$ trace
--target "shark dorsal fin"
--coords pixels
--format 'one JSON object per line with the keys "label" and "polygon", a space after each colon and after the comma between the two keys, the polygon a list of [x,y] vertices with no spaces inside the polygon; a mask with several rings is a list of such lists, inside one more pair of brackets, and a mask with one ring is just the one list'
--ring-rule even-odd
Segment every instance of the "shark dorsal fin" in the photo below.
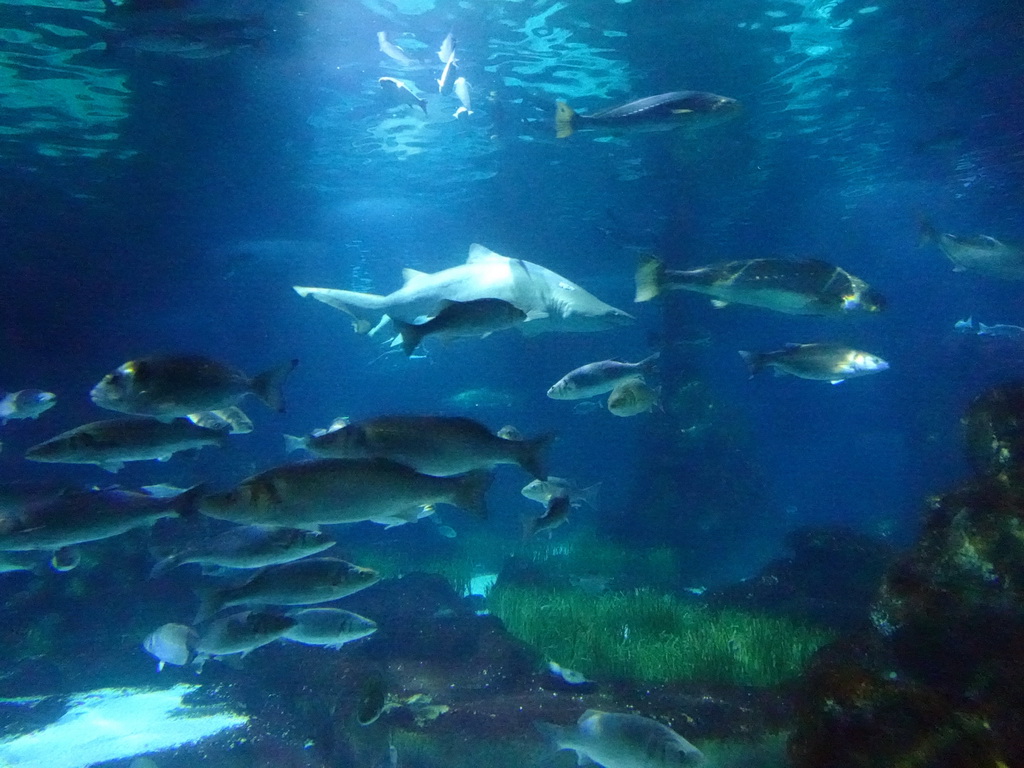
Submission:
{"label": "shark dorsal fin", "polygon": [[427,276],[427,273],[417,270],[409,268],[406,268],[402,270],[403,283],[407,284],[419,279]]}
{"label": "shark dorsal fin", "polygon": [[507,262],[508,258],[501,255],[478,243],[473,243],[469,249],[469,254],[466,263],[468,264],[479,263],[498,260]]}

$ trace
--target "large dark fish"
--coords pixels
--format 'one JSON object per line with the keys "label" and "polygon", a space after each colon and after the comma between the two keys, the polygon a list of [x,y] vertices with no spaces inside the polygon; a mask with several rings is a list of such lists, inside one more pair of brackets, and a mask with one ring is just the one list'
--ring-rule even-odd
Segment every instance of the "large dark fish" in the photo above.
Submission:
{"label": "large dark fish", "polygon": [[731,303],[744,304],[796,315],[817,315],[842,314],[855,310],[875,312],[885,308],[886,300],[863,280],[825,261],[769,258],[727,262],[688,270],[666,270],[660,260],[648,257],[639,264],[636,276],[636,302],[648,301],[667,290],[686,290],[710,295],[717,307]]}
{"label": "large dark fish", "polygon": [[674,91],[639,99],[587,115],[579,115],[566,103],[560,100],[556,104],[555,126],[557,138],[566,138],[576,130],[606,127],[610,128],[631,129],[641,127],[657,127],[668,128],[689,125],[706,125],[721,122],[737,115],[741,108],[740,101],[711,93],[696,91]]}

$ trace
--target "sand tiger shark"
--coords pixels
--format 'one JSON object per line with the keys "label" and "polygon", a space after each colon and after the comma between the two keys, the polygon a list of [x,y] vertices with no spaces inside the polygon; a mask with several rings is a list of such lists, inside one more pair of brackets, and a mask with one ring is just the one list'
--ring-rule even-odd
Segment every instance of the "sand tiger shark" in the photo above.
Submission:
{"label": "sand tiger shark", "polygon": [[361,333],[369,332],[389,318],[418,325],[434,317],[450,301],[464,302],[487,298],[502,299],[527,313],[529,320],[517,326],[527,335],[549,332],[583,332],[598,331],[633,322],[632,316],[603,302],[576,284],[546,268],[528,261],[502,256],[479,244],[472,244],[466,263],[431,274],[409,269],[403,270],[404,286],[386,296],[335,289],[295,286],[294,290],[302,297],[309,296],[352,315],[354,328]]}

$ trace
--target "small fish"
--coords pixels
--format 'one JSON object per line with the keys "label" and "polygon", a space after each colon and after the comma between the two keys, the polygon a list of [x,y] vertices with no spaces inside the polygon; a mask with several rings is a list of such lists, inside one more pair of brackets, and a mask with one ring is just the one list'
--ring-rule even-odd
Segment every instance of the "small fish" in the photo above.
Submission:
{"label": "small fish", "polygon": [[659,398],[659,393],[640,379],[631,379],[617,385],[610,394],[607,401],[607,408],[613,415],[621,417],[629,417],[652,411],[658,406]]}
{"label": "small fish", "polygon": [[292,562],[324,551],[335,544],[334,539],[322,532],[295,528],[252,526],[235,526],[217,535],[202,540],[158,561],[150,573],[151,577],[155,577],[183,564],[197,564],[239,569],[252,569]]}
{"label": "small fish", "polygon": [[100,407],[130,415],[151,416],[167,422],[179,417],[224,409],[235,405],[248,394],[253,394],[274,410],[284,412],[283,384],[299,362],[293,360],[251,378],[236,368],[199,355],[175,355],[144,358],[126,363],[104,377],[90,392],[91,400]]}
{"label": "small fish", "polygon": [[986,235],[964,237],[946,233],[940,233],[925,219],[921,219],[920,244],[933,243],[949,258],[957,272],[971,271],[992,277],[1009,280],[1024,280],[1024,244],[1005,242]]}
{"label": "small fish", "polygon": [[561,727],[541,722],[534,723],[538,730],[552,741],[557,750],[570,749],[576,751],[580,765],[591,761],[605,768],[676,768],[705,765],[705,757],[697,748],[670,728],[654,720],[634,714],[609,713],[590,709],[581,715],[575,727]]}
{"label": "small fish", "polygon": [[386,96],[395,104],[402,104],[422,108],[424,115],[427,115],[427,101],[416,96],[412,91],[403,81],[390,77],[379,77],[378,82]]}
{"label": "small fish", "polygon": [[546,313],[536,312],[528,314],[509,302],[500,299],[487,298],[462,302],[445,300],[440,302],[437,314],[426,322],[416,325],[396,319],[392,320],[401,337],[402,348],[410,357],[425,336],[434,335],[444,338],[485,337],[495,332],[512,328],[529,320],[546,317]]}
{"label": "small fish", "polygon": [[547,506],[545,513],[540,518],[528,518],[524,520],[524,539],[528,539],[540,532],[552,530],[567,521],[571,506],[569,497],[565,495],[553,496]]}
{"label": "small fish", "polygon": [[502,464],[515,464],[539,479],[546,477],[541,454],[553,438],[546,435],[531,439],[509,440],[493,434],[484,424],[464,417],[397,415],[377,417],[354,423],[330,432],[305,438],[285,437],[289,448],[303,447],[322,458],[362,459],[381,458],[391,460],[428,475],[443,476],[461,475],[474,470],[488,470]]}
{"label": "small fish", "polygon": [[549,475],[548,480],[534,480],[522,488],[521,494],[528,499],[547,505],[556,496],[567,496],[574,507],[585,503],[597,511],[599,494],[602,483],[599,482],[586,488],[579,487],[574,481]]}
{"label": "small fish", "polygon": [[610,392],[620,383],[633,379],[640,379],[652,371],[659,355],[656,353],[636,363],[623,362],[616,360],[606,360],[585,365],[571,371],[548,389],[547,394],[549,398],[561,400],[574,400],[592,397]]}
{"label": "small fish", "polygon": [[577,130],[600,128],[623,129],[663,129],[681,126],[704,126],[722,122],[738,115],[742,106],[737,100],[711,93],[695,91],[675,91],[639,99],[614,107],[598,111],[590,115],[578,115],[565,101],[557,101],[556,106],[555,125],[557,138],[566,138]]}
{"label": "small fish", "polygon": [[31,461],[50,463],[94,464],[110,472],[118,472],[126,462],[155,460],[168,461],[177,452],[198,449],[205,446],[225,446],[228,440],[226,432],[198,426],[187,419],[180,418],[165,422],[146,417],[131,417],[93,422],[64,432],[42,443],[29,447],[24,457]]}
{"label": "small fish", "polygon": [[3,395],[0,399],[0,424],[6,424],[9,420],[18,419],[36,419],[42,413],[56,405],[56,394],[35,389],[25,389]]}
{"label": "small fish", "polygon": [[449,32],[442,42],[437,54],[442,64],[445,64],[453,58],[456,47],[456,39],[453,33]]}
{"label": "small fish", "polygon": [[173,516],[191,516],[195,514],[203,491],[202,486],[197,486],[176,496],[165,498],[157,498],[141,492],[117,488],[72,490],[17,510],[9,510],[0,515],[0,550],[56,550],[70,545],[109,538],[135,528],[150,526],[160,519]]}
{"label": "small fish", "polygon": [[453,50],[445,65],[441,78],[437,80],[439,93],[446,95],[450,93],[453,87],[455,77],[454,70],[456,67],[456,58]]}
{"label": "small fish", "polygon": [[855,311],[878,312],[887,306],[884,297],[862,280],[840,268],[819,260],[770,258],[728,262],[686,270],[666,270],[660,260],[648,257],[642,260],[637,270],[635,302],[649,301],[667,290],[687,290],[711,296],[713,305],[720,308],[731,303],[742,304],[794,315],[840,315]]}
{"label": "small fish", "polygon": [[[461,109],[466,116],[473,115],[470,92],[470,86],[464,77],[458,77],[454,83],[454,92],[461,104]],[[458,109],[454,117],[459,117]]]}
{"label": "small fish", "polygon": [[806,379],[827,381],[837,384],[848,378],[858,377],[881,372],[889,369],[889,364],[877,356],[836,344],[790,344],[782,349],[768,353],[739,352],[747,364],[751,377],[768,367],[774,367],[776,371]]}
{"label": "small fish", "polygon": [[987,325],[979,321],[978,326],[977,335],[984,336],[1011,339],[1020,339],[1024,338],[1024,328],[1019,326],[1003,324]]}
{"label": "small fish", "polygon": [[348,643],[373,634],[377,629],[377,624],[371,620],[352,612],[336,608],[305,608],[289,612],[285,614],[297,622],[283,634],[281,638],[304,644],[322,646],[332,649],[337,649]]}
{"label": "small fish", "polygon": [[371,586],[380,579],[379,573],[370,568],[360,567],[340,559],[323,557],[319,558],[308,558],[265,568],[238,586],[200,590],[201,606],[196,621],[204,619],[227,607],[253,604],[276,605],[309,605],[339,599]]}
{"label": "small fish", "polygon": [[970,317],[965,320],[956,321],[954,325],[954,330],[961,333],[975,333],[975,328],[973,322],[973,318]]}
{"label": "small fish", "polygon": [[377,34],[379,50],[391,59],[406,67],[412,67],[417,65],[417,62],[408,56],[402,48],[390,42],[387,38],[386,32],[380,30]]}
{"label": "small fish", "polygon": [[236,654],[246,654],[281,637],[296,624],[296,620],[288,616],[260,611],[242,611],[215,620],[198,628],[193,650],[199,663],[208,658],[214,658]]}
{"label": "small fish", "polygon": [[162,671],[166,664],[181,666],[187,665],[193,659],[194,647],[197,636],[195,630],[186,625],[175,623],[169,623],[163,625],[148,635],[143,642],[143,649],[158,660],[158,671]]}
{"label": "small fish", "polygon": [[462,507],[484,518],[486,514],[484,496],[492,478],[485,470],[454,477],[442,477],[422,474],[402,464],[386,459],[350,459],[328,458],[273,468],[243,481],[233,490],[206,496],[201,503],[201,511],[210,517],[249,524],[307,526],[372,521],[387,525],[417,520],[423,506],[441,503]]}

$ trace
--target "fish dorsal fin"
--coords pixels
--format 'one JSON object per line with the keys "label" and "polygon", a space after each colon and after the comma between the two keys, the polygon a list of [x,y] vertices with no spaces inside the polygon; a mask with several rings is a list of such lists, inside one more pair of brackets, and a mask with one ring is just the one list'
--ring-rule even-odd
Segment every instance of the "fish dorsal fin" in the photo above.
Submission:
{"label": "fish dorsal fin", "polygon": [[797,349],[805,345],[801,343],[789,342],[784,345],[784,349]]}
{"label": "fish dorsal fin", "polygon": [[469,254],[466,263],[471,264],[498,260],[507,262],[508,258],[501,255],[478,243],[473,243],[469,249]]}
{"label": "fish dorsal fin", "polygon": [[408,284],[422,278],[428,276],[428,273],[409,268],[402,269],[402,273],[403,283]]}

